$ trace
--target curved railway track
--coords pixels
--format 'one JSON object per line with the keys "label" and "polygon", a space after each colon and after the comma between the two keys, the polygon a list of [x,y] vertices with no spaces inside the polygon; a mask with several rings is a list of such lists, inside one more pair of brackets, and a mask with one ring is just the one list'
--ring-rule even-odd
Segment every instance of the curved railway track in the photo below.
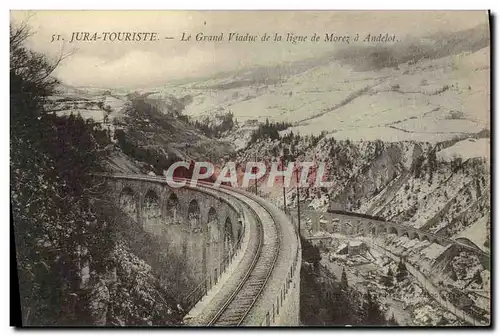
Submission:
{"label": "curved railway track", "polygon": [[[238,326],[242,324],[249,313],[254,306],[265,287],[272,273],[280,252],[281,242],[281,236],[280,227],[272,212],[264,202],[259,198],[249,193],[221,185],[219,188],[214,188],[211,183],[197,181],[197,188],[220,192],[230,196],[246,206],[255,216],[257,227],[259,234],[253,245],[249,246],[254,256],[244,275],[235,288],[207,324],[209,326]],[[159,182],[166,183],[165,178],[138,176],[114,176],[119,177],[132,178],[138,180]],[[185,186],[189,188],[189,179],[183,179],[187,182]],[[178,182],[182,179],[176,179]]]}
{"label": "curved railway track", "polygon": [[[241,325],[259,297],[270,277],[279,254],[281,242],[279,228],[271,211],[258,199],[248,194],[221,186],[219,189],[244,203],[251,212],[254,213],[257,220],[259,235],[256,241],[256,251],[254,257],[245,274],[236,288],[217,312],[213,318],[209,321],[208,326],[236,326]],[[201,183],[206,186],[207,184]]]}

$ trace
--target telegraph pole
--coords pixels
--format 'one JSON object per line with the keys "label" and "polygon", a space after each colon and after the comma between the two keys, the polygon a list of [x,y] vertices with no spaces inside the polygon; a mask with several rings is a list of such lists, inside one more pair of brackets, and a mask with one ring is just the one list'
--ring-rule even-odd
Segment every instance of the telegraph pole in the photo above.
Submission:
{"label": "telegraph pole", "polygon": [[297,194],[297,205],[298,223],[298,229],[299,237],[301,236],[301,232],[300,215],[300,193],[299,182],[299,178],[298,169],[296,170]]}
{"label": "telegraph pole", "polygon": [[[284,173],[282,177],[283,189],[283,208],[285,213],[287,213],[286,198],[285,182],[285,178]],[[281,156],[282,170],[284,170],[285,158],[285,152],[283,148],[282,151]]]}
{"label": "telegraph pole", "polygon": [[[255,180],[255,194],[258,195],[258,182],[256,177]],[[255,153],[255,158],[254,162],[257,162],[257,153]],[[255,174],[257,174],[257,171],[255,171]]]}
{"label": "telegraph pole", "polygon": [[283,174],[283,201],[284,212],[287,213],[286,201],[286,197],[285,182],[285,178]]}

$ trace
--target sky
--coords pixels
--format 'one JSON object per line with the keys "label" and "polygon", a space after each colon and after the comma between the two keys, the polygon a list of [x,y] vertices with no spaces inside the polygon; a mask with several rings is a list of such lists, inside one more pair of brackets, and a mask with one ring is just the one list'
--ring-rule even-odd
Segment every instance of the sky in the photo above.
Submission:
{"label": "sky", "polygon": [[[113,88],[141,88],[162,85],[170,81],[187,78],[207,76],[223,71],[228,71],[262,65],[273,65],[318,56],[338,48],[339,44],[306,42],[294,44],[283,42],[213,42],[179,41],[183,33],[190,34],[218,35],[223,32],[226,38],[230,32],[242,34],[279,34],[284,36],[288,33],[310,37],[315,32],[323,39],[325,33],[339,35],[394,34],[399,41],[412,37],[424,36],[441,31],[455,31],[470,28],[487,22],[487,13],[483,11],[405,11],[230,11],[48,11],[11,11],[11,23],[27,22],[34,32],[27,45],[34,50],[45,53],[51,57],[56,57],[62,53],[69,55],[55,72],[56,76],[64,83],[75,86],[87,86]],[[68,43],[74,32],[102,33],[107,32],[155,32],[159,40],[152,42],[116,42],[93,41]],[[66,41],[51,41],[54,34],[62,36]],[[164,37],[173,37],[170,41]]]}

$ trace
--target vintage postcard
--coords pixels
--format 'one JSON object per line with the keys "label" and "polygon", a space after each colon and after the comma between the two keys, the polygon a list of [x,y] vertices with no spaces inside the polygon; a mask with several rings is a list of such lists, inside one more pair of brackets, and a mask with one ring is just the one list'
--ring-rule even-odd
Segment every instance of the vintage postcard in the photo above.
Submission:
{"label": "vintage postcard", "polygon": [[11,249],[18,279],[11,284],[11,299],[18,304],[16,326],[239,326],[320,326],[491,327],[491,194],[490,19],[488,11],[46,11],[10,11],[10,188],[13,236]]}

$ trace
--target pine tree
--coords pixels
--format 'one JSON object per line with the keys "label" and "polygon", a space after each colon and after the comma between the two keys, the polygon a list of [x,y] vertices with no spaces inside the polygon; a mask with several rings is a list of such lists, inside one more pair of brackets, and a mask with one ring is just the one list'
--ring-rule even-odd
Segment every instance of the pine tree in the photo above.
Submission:
{"label": "pine tree", "polygon": [[[113,214],[118,211],[106,196],[106,187],[92,175],[105,169],[103,163],[110,140],[101,126],[90,120],[83,120],[80,115],[58,116],[46,109],[46,103],[58,82],[51,75],[60,60],[52,61],[43,55],[29,50],[24,43],[30,33],[27,25],[10,28],[10,67],[11,203],[19,284],[19,296],[21,303],[23,325],[38,325],[51,326],[82,325],[106,322],[108,315],[104,309],[96,309],[95,290],[101,288],[107,293],[99,296],[98,304],[108,305],[110,301],[131,310],[145,310],[144,315],[151,316],[151,310],[163,317],[167,316],[165,305],[157,302],[150,302],[151,295],[146,297],[141,289],[152,287],[142,279],[127,279],[127,272],[118,272],[126,291],[117,291],[128,295],[122,301],[115,299],[109,301],[109,290],[101,286],[100,275],[124,253],[110,254],[116,245],[112,239],[111,228],[118,216]],[[126,314],[126,324],[145,323],[143,319],[135,322]],[[92,271],[89,279],[82,276],[85,267]],[[154,289],[155,295],[159,292],[160,286]],[[164,319],[158,324],[166,324]]]}
{"label": "pine tree", "polygon": [[385,318],[380,310],[380,308],[376,300],[369,291],[364,295],[364,302],[363,311],[364,319],[363,324],[368,325],[385,325],[386,323]]}
{"label": "pine tree", "polygon": [[311,244],[308,240],[304,239],[301,237],[302,250],[302,254],[303,260],[309,263],[313,264],[314,268],[317,269],[321,260],[321,257],[320,252],[318,247]]}
{"label": "pine tree", "polygon": [[433,184],[432,183],[433,175],[434,173],[437,169],[437,162],[436,151],[437,150],[433,149],[429,152],[428,157],[429,182],[428,180],[429,185]]}
{"label": "pine tree", "polygon": [[392,313],[391,317],[388,321],[387,319],[387,325],[390,325],[395,326],[399,325],[396,320],[394,316],[394,313]]}
{"label": "pine tree", "polygon": [[400,282],[404,280],[408,275],[408,272],[405,264],[402,259],[399,260],[396,276],[397,281]]}
{"label": "pine tree", "polygon": [[345,268],[343,268],[341,278],[340,286],[342,291],[347,291],[348,289],[348,282],[345,270]]}
{"label": "pine tree", "polygon": [[45,104],[58,82],[51,75],[61,60],[52,61],[42,54],[31,51],[25,45],[30,29],[24,24],[10,27],[10,107],[11,155],[10,159],[11,173],[11,191],[13,224],[16,235],[16,251],[23,325],[68,325],[85,322],[88,317],[85,306],[87,301],[82,273],[83,264],[93,262],[89,266],[96,270],[98,266],[96,247],[101,251],[107,248],[103,228],[107,225],[97,213],[92,197],[96,195],[101,196],[104,190],[96,184],[90,173],[102,171],[103,148],[109,143],[105,130],[93,122],[83,120],[79,115],[58,116],[46,110]]}
{"label": "pine tree", "polygon": [[387,287],[392,287],[393,285],[393,281],[394,275],[391,268],[389,268],[387,273],[385,277],[383,279],[383,284]]}
{"label": "pine tree", "polygon": [[423,163],[424,161],[424,157],[422,156],[420,156],[416,158],[414,166],[414,174],[416,178],[420,178],[422,170]]}

